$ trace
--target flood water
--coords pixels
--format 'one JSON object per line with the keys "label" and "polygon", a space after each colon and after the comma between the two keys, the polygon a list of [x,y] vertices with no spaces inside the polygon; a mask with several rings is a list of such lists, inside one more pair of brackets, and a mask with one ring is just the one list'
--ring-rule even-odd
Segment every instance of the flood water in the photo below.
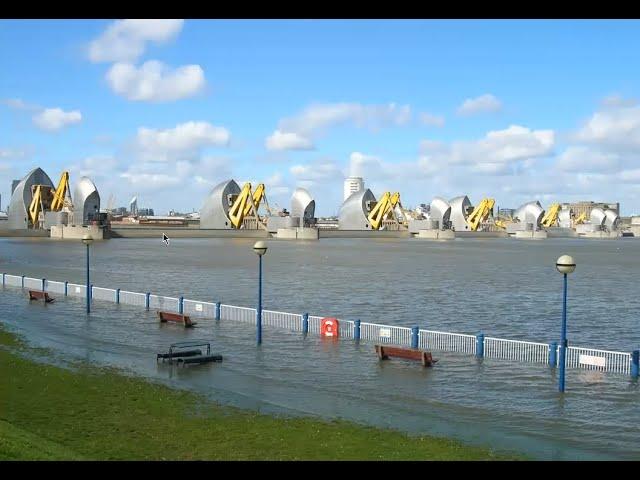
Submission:
{"label": "flood water", "polygon": [[[0,294],[0,321],[34,345],[53,349],[63,359],[83,359],[100,364],[113,365],[177,387],[199,391],[218,401],[267,412],[338,417],[409,432],[452,437],[470,443],[521,452],[540,459],[640,459],[640,389],[629,376],[568,369],[566,395],[558,395],[556,371],[546,366],[441,353],[433,355],[441,360],[431,370],[398,359],[379,363],[371,344],[336,343],[265,327],[262,346],[256,349],[254,328],[248,324],[200,319],[193,330],[158,323],[156,315],[136,307],[96,301],[90,316],[85,315],[83,300],[59,297],[55,304],[29,303],[19,289],[6,287]],[[579,266],[569,278],[569,344],[628,352],[640,346],[639,307],[640,240],[631,238],[617,240],[549,239],[542,241],[519,241],[512,239],[461,239],[449,242],[432,242],[415,239],[328,239],[317,242],[269,241],[264,263],[264,309],[268,309],[447,331],[542,342],[559,341],[562,299],[562,278],[554,266],[558,255],[572,254]],[[98,286],[254,307],[257,299],[257,256],[251,251],[252,239],[173,239],[168,247],[159,239],[114,239],[91,246],[92,284]],[[42,239],[0,239],[0,272],[78,283],[85,283],[85,248],[82,244]],[[224,363],[183,369],[156,364],[155,355],[174,341],[211,338],[214,352],[223,353]]]}

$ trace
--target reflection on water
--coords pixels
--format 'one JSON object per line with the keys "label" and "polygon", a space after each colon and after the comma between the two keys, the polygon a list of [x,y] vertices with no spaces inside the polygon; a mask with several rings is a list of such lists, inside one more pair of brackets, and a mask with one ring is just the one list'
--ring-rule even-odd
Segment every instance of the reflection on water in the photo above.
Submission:
{"label": "reflection on water", "polygon": [[[222,402],[268,412],[340,417],[417,433],[452,436],[469,442],[525,451],[538,458],[640,458],[638,384],[627,377],[582,370],[568,370],[567,393],[563,398],[556,391],[556,372],[549,367],[451,354],[435,354],[441,361],[431,370],[397,359],[379,363],[371,344],[323,342],[319,338],[265,328],[262,347],[255,347],[255,332],[250,325],[201,318],[193,330],[171,325],[160,326],[154,313],[128,306],[97,302],[89,319],[83,311],[83,299],[65,299],[49,305],[27,302],[19,290],[7,289],[0,294],[0,321],[38,346],[49,347],[69,357],[116,366],[178,387],[196,390]],[[633,239],[607,242],[554,239],[538,242],[503,240],[469,240],[440,243],[400,240],[373,241],[337,239],[311,243],[270,242],[265,262],[265,308],[401,325],[419,325],[442,330],[548,342],[557,339],[560,325],[561,277],[554,269],[555,259],[564,252],[573,255],[579,264],[569,283],[569,337],[570,343],[629,351],[640,344],[636,315],[640,301],[633,277],[640,266],[640,243]],[[249,240],[174,239],[169,248],[154,240],[113,240],[92,246],[92,278],[94,285],[254,306],[258,265]],[[1,271],[84,283],[84,251],[82,245],[60,242],[2,240],[0,244]],[[212,338],[212,351],[224,355],[223,363],[184,368],[157,364],[155,355],[176,341]]]}

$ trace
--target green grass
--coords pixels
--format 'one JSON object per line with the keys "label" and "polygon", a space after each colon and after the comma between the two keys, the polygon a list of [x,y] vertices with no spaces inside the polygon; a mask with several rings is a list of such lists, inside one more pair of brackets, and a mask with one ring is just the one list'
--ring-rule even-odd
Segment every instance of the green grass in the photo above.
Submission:
{"label": "green grass", "polygon": [[0,328],[0,459],[41,460],[67,459],[186,460],[192,459],[227,460],[480,460],[516,458],[496,454],[490,450],[467,446],[451,440],[431,437],[411,437],[399,432],[379,429],[341,421],[324,421],[312,418],[294,418],[270,416],[215,404],[196,394],[172,389],[137,378],[125,376],[113,370],[81,365],[74,371],[31,361],[19,353],[28,349],[15,337]]}

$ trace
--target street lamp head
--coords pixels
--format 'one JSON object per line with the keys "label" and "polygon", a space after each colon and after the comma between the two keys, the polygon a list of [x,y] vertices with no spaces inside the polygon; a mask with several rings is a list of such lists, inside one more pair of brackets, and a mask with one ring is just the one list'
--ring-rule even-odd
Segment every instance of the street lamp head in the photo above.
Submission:
{"label": "street lamp head", "polygon": [[253,248],[254,252],[260,256],[264,255],[266,253],[267,249],[266,243],[263,241],[258,241],[254,244]]}
{"label": "street lamp head", "polygon": [[563,274],[568,274],[573,273],[576,267],[576,263],[572,257],[568,255],[563,255],[558,258],[556,263],[556,267],[559,272]]}
{"label": "street lamp head", "polygon": [[92,235],[86,234],[82,237],[82,240],[83,244],[88,245],[90,245],[93,241]]}

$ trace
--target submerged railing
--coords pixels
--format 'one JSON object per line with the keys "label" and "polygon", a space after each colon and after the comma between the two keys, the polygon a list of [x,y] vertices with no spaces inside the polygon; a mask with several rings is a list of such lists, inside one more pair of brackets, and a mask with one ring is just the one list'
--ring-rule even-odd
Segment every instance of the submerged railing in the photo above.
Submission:
{"label": "submerged railing", "polygon": [[[487,337],[481,333],[474,335],[426,330],[415,327],[402,327],[339,319],[339,338],[352,340],[421,348],[435,351],[461,353],[481,357],[545,364],[555,367],[558,363],[560,346],[555,342],[543,343]],[[99,287],[90,285],[90,296],[92,301],[105,301],[145,308],[176,312],[198,317],[244,322],[256,325],[256,309],[231,305],[151,294]],[[589,348],[569,346],[567,350],[566,367],[578,368],[630,375],[638,378],[640,367],[640,352],[636,350],[630,353]],[[50,292],[73,297],[86,297],[86,285],[13,275],[2,273],[2,285]],[[268,310],[262,310],[262,325],[298,332],[319,334],[323,317],[305,314],[298,314]]]}

